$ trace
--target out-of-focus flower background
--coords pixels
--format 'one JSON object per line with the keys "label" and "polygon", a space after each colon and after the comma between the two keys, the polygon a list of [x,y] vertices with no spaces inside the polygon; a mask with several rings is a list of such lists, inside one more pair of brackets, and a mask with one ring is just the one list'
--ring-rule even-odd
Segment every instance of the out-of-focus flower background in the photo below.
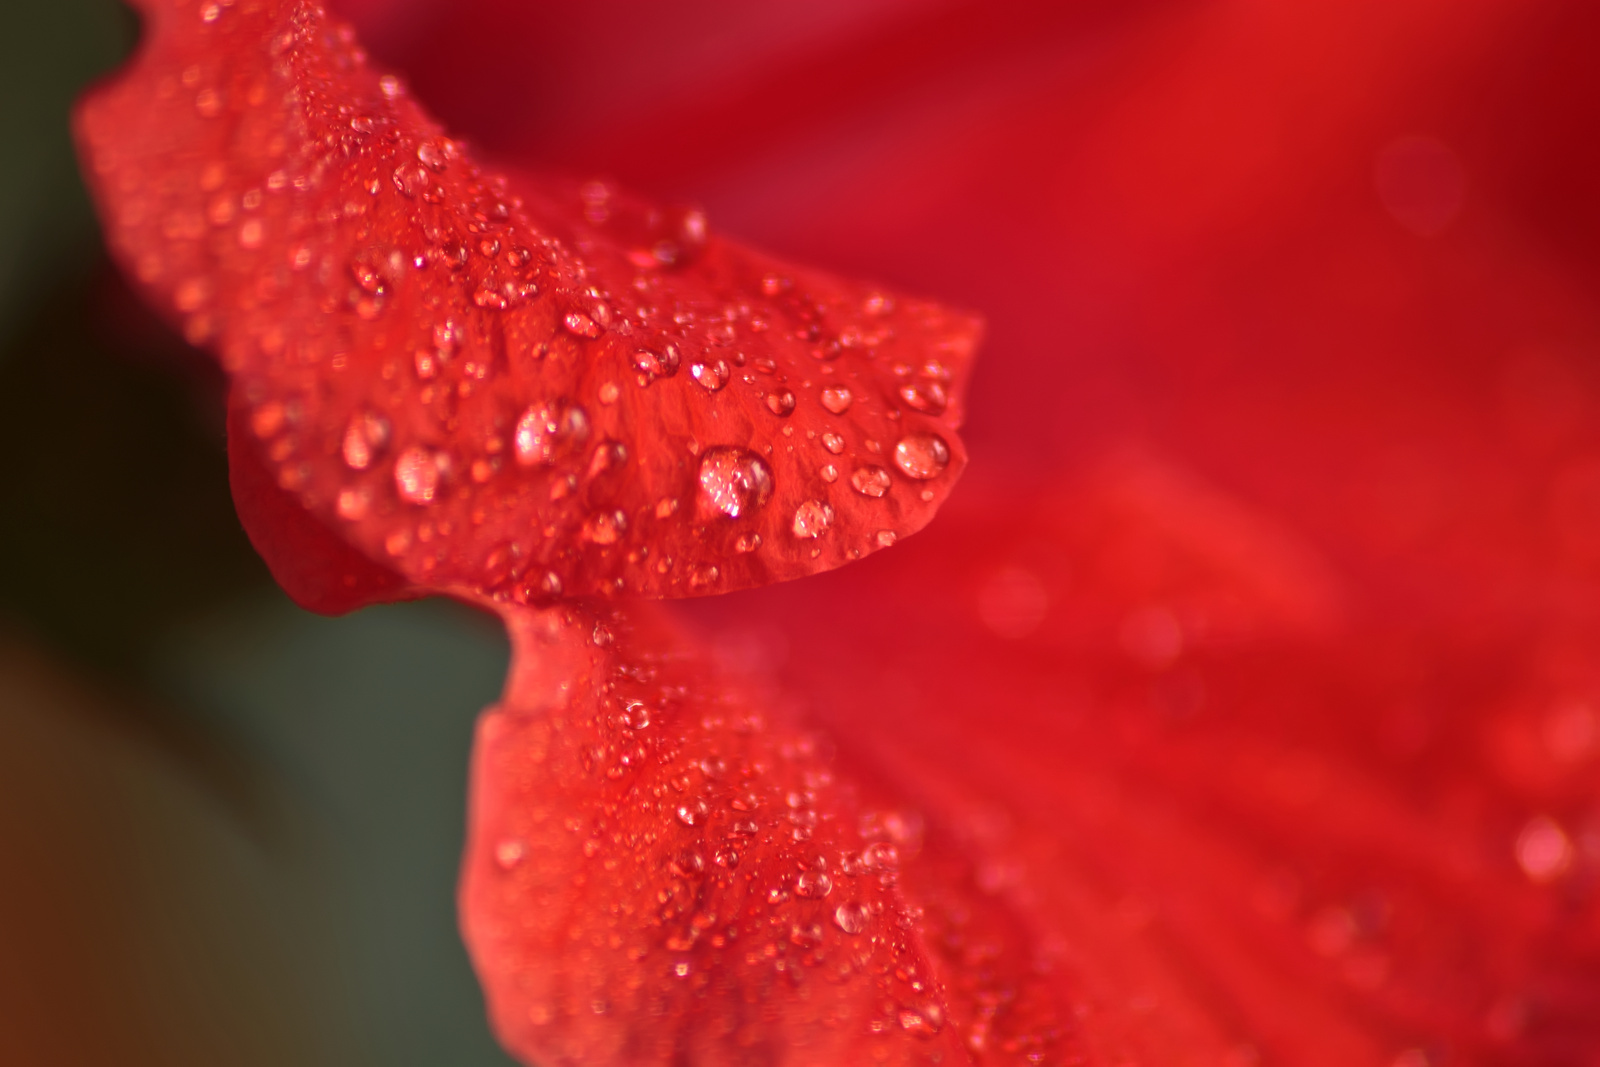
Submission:
{"label": "out-of-focus flower background", "polygon": [[[969,498],[1008,509],[1071,470],[1128,454],[1270,517],[1340,578],[1350,618],[1403,615],[1413,627],[1590,648],[1600,485],[1595,476],[1600,208],[1600,20],[1581,3],[1151,0],[1135,3],[784,2],[544,3],[353,0],[341,7],[446,123],[493,154],[527,165],[612,175],[648,193],[702,203],[715,226],[776,251],[981,309],[991,329],[971,401]],[[26,1064],[501,1064],[455,930],[453,899],[471,718],[497,693],[507,654],[495,624],[444,604],[410,604],[328,621],[298,612],[276,591],[239,530],[227,494],[218,375],[140,307],[107,262],[77,176],[65,124],[71,98],[131,48],[137,23],[113,2],[30,0],[0,13],[0,125],[8,161],[0,171],[0,485],[0,1033]],[[744,634],[735,649],[804,683],[831,665],[797,660],[785,621],[872,616],[850,583],[894,564],[871,561],[795,590],[757,591],[691,610],[706,627]],[[1001,638],[1047,608],[1026,576],[961,606]],[[1449,710],[1423,709],[1398,744],[1450,730]],[[1567,867],[1600,861],[1567,815]]]}

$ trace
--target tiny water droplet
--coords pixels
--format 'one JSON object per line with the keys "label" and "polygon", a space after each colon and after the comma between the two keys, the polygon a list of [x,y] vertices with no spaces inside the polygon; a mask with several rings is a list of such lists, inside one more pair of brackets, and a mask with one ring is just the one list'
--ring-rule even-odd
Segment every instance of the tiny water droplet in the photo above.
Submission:
{"label": "tiny water droplet", "polygon": [[735,543],[735,550],[740,553],[748,553],[759,549],[762,543],[759,533],[749,532],[740,536]]}
{"label": "tiny water droplet", "polygon": [[896,532],[892,530],[885,529],[877,531],[875,538],[877,545],[882,548],[886,548],[890,547],[896,543],[898,536]]}
{"label": "tiny water droplet", "polygon": [[919,480],[932,479],[944,471],[948,464],[950,456],[948,446],[942,438],[934,434],[918,433],[905,436],[894,446],[894,464],[908,477]]}
{"label": "tiny water droplet", "polygon": [[858,492],[871,498],[881,498],[889,491],[892,481],[889,472],[880,466],[868,465],[856,469],[851,476],[852,487]]}
{"label": "tiny water droplet", "polygon": [[817,539],[831,526],[834,516],[833,509],[826,503],[815,500],[809,500],[802,503],[796,510],[792,525],[792,531],[795,537],[801,539]]}
{"label": "tiny water droplet", "polygon": [[841,454],[845,447],[845,442],[842,436],[829,432],[821,435],[820,441],[829,452],[835,455]]}
{"label": "tiny water droplet", "polygon": [[773,486],[772,472],[766,462],[754,453],[744,449],[723,446],[707,450],[701,458],[698,481],[700,510],[708,516],[721,515],[736,519],[762,507],[770,497]]}

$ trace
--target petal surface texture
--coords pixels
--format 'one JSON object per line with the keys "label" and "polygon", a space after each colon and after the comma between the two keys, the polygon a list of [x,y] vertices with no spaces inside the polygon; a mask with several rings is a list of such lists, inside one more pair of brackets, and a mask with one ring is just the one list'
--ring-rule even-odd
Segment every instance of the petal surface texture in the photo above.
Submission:
{"label": "petal surface texture", "polygon": [[566,594],[689,596],[762,584],[843,565],[923,527],[966,462],[955,428],[978,326],[973,318],[921,301],[785,265],[710,233],[698,211],[651,206],[605,183],[537,179],[486,170],[421,109],[398,79],[371,67],[351,31],[313,4],[274,0],[228,5],[149,2],[139,57],[79,106],[78,137],[114,253],[193,342],[212,348],[232,375],[253,437],[277,483],[359,549],[416,585],[524,601]]}
{"label": "petal surface texture", "polygon": [[594,616],[578,608],[511,613],[516,662],[504,702],[480,721],[473,772],[471,831],[461,891],[461,917],[501,1042],[530,1063],[545,1065],[963,1063],[972,1051],[999,1053],[998,1062],[1062,1062],[1083,1052],[1068,1025],[1071,988],[1061,967],[1052,968],[1022,913],[984,881],[947,830],[869,788],[836,759],[830,740],[806,728],[779,694],[744,691],[719,680],[706,655],[689,649],[662,618],[643,610]]}

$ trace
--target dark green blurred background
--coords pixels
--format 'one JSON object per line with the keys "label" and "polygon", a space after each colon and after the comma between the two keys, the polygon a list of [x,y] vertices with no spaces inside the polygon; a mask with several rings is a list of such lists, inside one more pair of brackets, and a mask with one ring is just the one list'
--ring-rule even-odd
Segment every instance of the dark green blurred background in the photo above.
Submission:
{"label": "dark green blurred background", "polygon": [[107,264],[71,151],[66,115],[76,92],[126,54],[136,33],[133,18],[112,0],[12,0],[0,11],[0,513],[0,1062],[25,1065],[506,1065],[494,1044],[456,930],[452,895],[464,817],[465,775],[472,718],[497,693],[508,653],[495,624],[444,604],[406,605],[328,621],[297,610],[278,593],[239,529],[227,492],[218,376],[139,306]]}

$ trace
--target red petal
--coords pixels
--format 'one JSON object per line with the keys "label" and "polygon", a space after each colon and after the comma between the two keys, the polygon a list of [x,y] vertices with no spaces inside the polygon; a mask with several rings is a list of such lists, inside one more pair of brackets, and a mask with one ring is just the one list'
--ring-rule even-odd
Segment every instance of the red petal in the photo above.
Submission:
{"label": "red petal", "polygon": [[925,822],[835,763],[828,739],[805,728],[775,693],[754,701],[721,682],[650,613],[596,617],[569,608],[510,616],[517,657],[504,705],[487,713],[479,726],[461,906],[464,927],[502,1043],[533,1064],[806,1064],[968,1062],[968,1051],[986,1062],[1063,1062],[1074,1050],[1064,973],[1045,974],[1043,956],[1021,914],[965,860],[947,826]]}
{"label": "red petal", "polygon": [[[1546,618],[1546,633],[1470,620],[1457,631],[1411,622],[1391,604],[1362,605],[1292,532],[1168,466],[1126,458],[1032,506],[997,498],[955,507],[928,538],[839,582],[822,581],[762,594],[761,620],[783,619],[794,677],[849,755],[893,768],[903,793],[936,823],[978,826],[971,853],[1034,901],[1041,930],[1068,947],[1098,1010],[1087,1031],[1126,1035],[1129,1059],[1150,1063],[1419,1064],[1445,1062],[1530,1065],[1588,1063],[1600,1042],[1600,716],[1595,715],[1594,628],[1585,618]],[[706,604],[735,633],[752,623],[731,604]]]}
{"label": "red petal", "polygon": [[128,71],[83,101],[77,132],[115,252],[194,341],[212,346],[232,375],[278,482],[365,553],[423,586],[525,600],[558,592],[684,596],[756,585],[836,567],[919,529],[932,515],[966,461],[955,427],[977,326],[969,316],[773,261],[706,231],[698,213],[658,209],[610,188],[486,173],[421,110],[395,78],[371,69],[350,33],[309,3],[262,3],[150,5],[142,53]]}
{"label": "red petal", "polygon": [[239,517],[256,551],[262,556],[277,583],[301,608],[327,615],[339,615],[370,604],[391,602],[421,595],[392,570],[382,567],[350,546],[303,508],[294,496],[279,485],[249,429],[249,414],[241,403],[230,402],[228,421],[229,470],[231,490]]}

